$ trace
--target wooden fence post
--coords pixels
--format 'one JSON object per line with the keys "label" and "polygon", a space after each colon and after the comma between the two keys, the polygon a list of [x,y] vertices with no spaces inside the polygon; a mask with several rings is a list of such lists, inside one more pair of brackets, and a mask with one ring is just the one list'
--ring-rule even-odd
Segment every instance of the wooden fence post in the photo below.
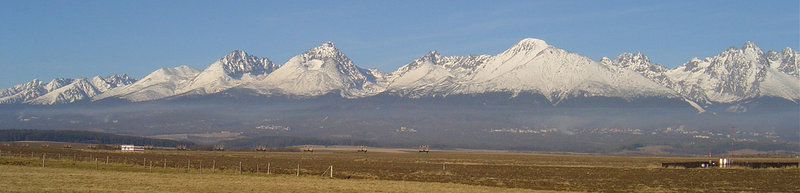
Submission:
{"label": "wooden fence post", "polygon": [[242,162],[239,162],[239,174],[242,174]]}
{"label": "wooden fence post", "polygon": [[164,169],[168,168],[167,167],[167,159],[164,159],[163,165],[164,163]]}
{"label": "wooden fence post", "polygon": [[202,174],[202,167],[203,169],[202,165],[202,161],[200,161],[199,164],[199,173]]}
{"label": "wooden fence post", "polygon": [[297,165],[296,176],[299,176],[300,172],[300,164]]}
{"label": "wooden fence post", "polygon": [[212,173],[215,173],[215,168],[216,162],[217,161],[213,160],[212,171]]}
{"label": "wooden fence post", "polygon": [[190,170],[190,165],[191,161],[189,159],[187,162],[187,174]]}
{"label": "wooden fence post", "polygon": [[153,163],[154,162],[150,161],[149,168],[149,172],[152,173],[152,169]]}
{"label": "wooden fence post", "polygon": [[256,169],[256,173],[260,172],[259,171],[259,165],[257,162],[256,167],[257,165]]}
{"label": "wooden fence post", "polygon": [[45,166],[45,154],[43,154],[42,157],[42,168],[46,167]]}
{"label": "wooden fence post", "polygon": [[109,156],[106,156],[106,164],[109,164],[109,158],[110,160]]}
{"label": "wooden fence post", "polygon": [[333,167],[331,164],[330,169],[330,178],[333,178]]}
{"label": "wooden fence post", "polygon": [[270,173],[270,167],[271,163],[268,162],[267,173],[268,176]]}
{"label": "wooden fence post", "polygon": [[98,160],[96,157],[95,160],[96,170],[98,170],[99,169]]}

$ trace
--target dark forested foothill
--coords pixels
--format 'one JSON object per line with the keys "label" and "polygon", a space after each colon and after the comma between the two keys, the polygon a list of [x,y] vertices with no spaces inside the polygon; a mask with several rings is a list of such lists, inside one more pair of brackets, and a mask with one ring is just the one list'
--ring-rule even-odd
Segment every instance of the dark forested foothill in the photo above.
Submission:
{"label": "dark forested foothill", "polygon": [[223,143],[230,146],[247,147],[251,147],[255,146],[262,145],[269,147],[281,147],[303,145],[321,145],[325,146],[330,145],[348,145],[352,146],[361,145],[375,146],[378,145],[374,142],[365,140],[343,139],[325,139],[309,137],[278,136],[263,136],[261,137],[247,138],[225,141]]}
{"label": "dark forested foothill", "polygon": [[145,145],[168,147],[185,144],[193,145],[195,143],[180,141],[148,138],[144,137],[120,135],[106,133],[87,131],[61,130],[40,130],[18,129],[11,129],[7,130],[0,130],[0,141],[45,141],[64,142],[79,143],[102,144],[122,144]]}

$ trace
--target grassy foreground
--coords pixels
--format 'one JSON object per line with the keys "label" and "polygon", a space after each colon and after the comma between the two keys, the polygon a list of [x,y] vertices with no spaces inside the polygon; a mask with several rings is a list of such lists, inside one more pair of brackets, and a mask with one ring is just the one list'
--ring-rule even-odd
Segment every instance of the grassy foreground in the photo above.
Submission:
{"label": "grassy foreground", "polygon": [[206,174],[129,172],[68,168],[46,168],[19,166],[0,165],[0,189],[4,192],[533,192],[529,190],[500,188],[457,184],[378,180],[351,179],[347,180],[339,179],[327,179],[320,177],[280,175],[264,176],[258,176],[223,174],[212,175]]}
{"label": "grassy foreground", "polygon": [[[635,157],[588,155],[558,155],[515,153],[486,153],[436,152],[428,156],[422,154],[398,152],[390,153],[374,152],[368,156],[348,151],[319,152],[312,155],[300,152],[244,152],[172,151],[158,150],[139,153],[126,153],[118,151],[12,146],[1,146],[0,165],[30,169],[30,171],[11,173],[15,171],[0,167],[0,192],[18,191],[31,192],[53,191],[60,192],[104,192],[108,191],[163,192],[199,191],[204,192],[431,192],[509,192],[529,190],[596,192],[800,192],[800,168],[751,169],[738,167],[697,169],[661,168],[660,162],[705,161],[715,158],[693,157]],[[738,162],[796,162],[798,158],[734,158]],[[334,179],[322,178],[330,166],[335,166]],[[69,170],[48,173],[50,168]],[[46,169],[41,170],[42,160],[45,156]]]}

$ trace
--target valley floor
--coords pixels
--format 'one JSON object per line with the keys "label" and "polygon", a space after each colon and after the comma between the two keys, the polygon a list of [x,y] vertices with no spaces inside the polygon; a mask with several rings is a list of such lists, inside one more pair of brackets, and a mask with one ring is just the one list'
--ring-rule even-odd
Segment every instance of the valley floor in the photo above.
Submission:
{"label": "valley floor", "polygon": [[[251,152],[150,150],[140,153],[127,153],[116,150],[76,149],[1,145],[0,150],[0,192],[517,192],[536,191],[551,192],[566,191],[589,192],[800,192],[800,167],[761,169],[739,168],[661,168],[661,162],[706,161],[717,158],[695,157],[654,157],[579,155],[561,155],[476,151],[432,151],[428,154],[391,149],[371,151],[366,155],[344,147],[334,147],[328,150],[311,153],[297,152]],[[741,158],[733,158],[733,162],[798,162],[797,158]],[[334,167],[334,175],[330,175],[328,167]]]}

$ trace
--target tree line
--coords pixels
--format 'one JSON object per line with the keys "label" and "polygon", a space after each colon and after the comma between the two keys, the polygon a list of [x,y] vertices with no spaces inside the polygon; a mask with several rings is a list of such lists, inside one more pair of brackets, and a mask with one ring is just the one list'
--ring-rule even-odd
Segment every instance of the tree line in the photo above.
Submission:
{"label": "tree line", "polygon": [[0,130],[0,141],[45,141],[64,142],[77,143],[100,144],[122,144],[145,145],[167,147],[173,147],[177,145],[194,145],[194,143],[190,142],[151,138],[135,136],[119,135],[107,133],[88,131],[64,130],[43,130],[21,129],[8,129],[6,130]]}
{"label": "tree line", "polygon": [[346,145],[355,146],[359,145],[376,146],[375,142],[365,140],[345,139],[325,139],[309,137],[281,136],[263,136],[261,137],[245,138],[226,141],[221,142],[227,146],[244,147],[250,147],[262,145],[269,147],[281,147],[301,145],[320,145],[324,146],[333,145]]}

